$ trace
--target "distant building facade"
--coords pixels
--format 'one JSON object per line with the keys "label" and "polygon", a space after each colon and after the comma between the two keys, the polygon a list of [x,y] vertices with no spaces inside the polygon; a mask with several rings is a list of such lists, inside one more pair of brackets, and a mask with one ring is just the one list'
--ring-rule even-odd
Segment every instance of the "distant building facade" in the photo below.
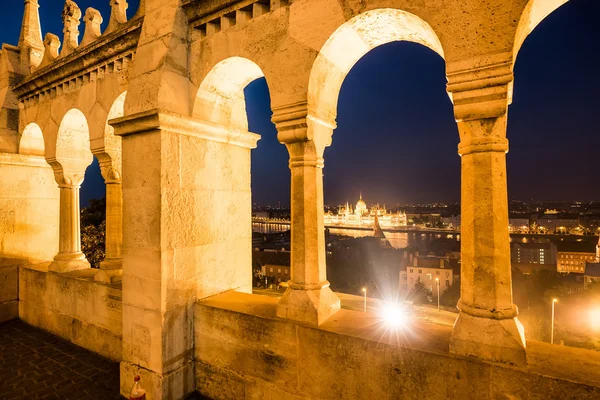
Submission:
{"label": "distant building facade", "polygon": [[439,280],[440,296],[454,284],[454,275],[448,257],[428,256],[421,256],[417,255],[413,256],[405,270],[403,268],[400,272],[400,286],[406,294],[410,293],[417,282],[422,282],[426,289],[431,291],[433,298],[437,297],[437,279]]}
{"label": "distant building facade", "polygon": [[529,233],[530,227],[530,223],[529,218],[509,218],[509,232],[512,233]]}
{"label": "distant building facade", "polygon": [[593,245],[588,242],[557,242],[557,271],[565,273],[584,273],[585,269],[586,263],[595,262],[596,260],[596,251]]}
{"label": "distant building facade", "polygon": [[274,251],[270,250],[260,251],[255,250],[253,253],[253,262],[257,262],[261,265],[262,271],[262,276],[269,277],[276,283],[287,282],[290,278],[290,251]]}
{"label": "distant building facade", "polygon": [[583,230],[580,229],[579,218],[562,218],[552,217],[545,215],[534,220],[531,226],[533,232],[546,233],[553,233],[578,234],[583,234]]}
{"label": "distant building facade", "polygon": [[407,226],[407,218],[405,213],[400,211],[393,213],[387,210],[385,206],[381,207],[378,205],[373,206],[369,209],[363,199],[361,194],[359,199],[354,208],[348,203],[344,206],[339,207],[337,214],[330,212],[325,213],[324,218],[324,225],[330,226],[368,227],[372,229],[375,225],[375,217],[378,218],[379,225],[383,228],[390,228]]}
{"label": "distant building facade", "polygon": [[519,242],[511,242],[511,264],[513,268],[517,268],[523,273],[528,274],[535,270],[546,269],[556,271],[557,259],[557,249],[555,243],[549,242],[529,242],[525,243]]}
{"label": "distant building facade", "polygon": [[600,236],[598,242],[596,246],[595,258],[594,262],[586,262],[585,266],[584,279],[584,288],[587,289],[590,284],[596,283],[600,282]]}

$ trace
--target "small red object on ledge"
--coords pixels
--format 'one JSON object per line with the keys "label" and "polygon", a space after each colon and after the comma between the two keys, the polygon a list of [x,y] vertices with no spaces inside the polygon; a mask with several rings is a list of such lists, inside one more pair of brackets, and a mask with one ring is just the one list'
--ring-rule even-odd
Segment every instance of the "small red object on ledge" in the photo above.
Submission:
{"label": "small red object on ledge", "polygon": [[134,378],[134,384],[131,390],[130,395],[130,400],[146,400],[146,390],[142,389],[139,382],[140,382],[140,377],[141,376],[137,375]]}

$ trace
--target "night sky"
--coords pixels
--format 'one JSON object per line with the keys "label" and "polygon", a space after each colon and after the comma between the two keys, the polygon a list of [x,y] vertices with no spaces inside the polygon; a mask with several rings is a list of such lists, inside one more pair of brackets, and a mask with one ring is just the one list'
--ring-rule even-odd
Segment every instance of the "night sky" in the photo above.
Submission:
{"label": "night sky", "polygon": [[[376,202],[394,204],[460,201],[460,159],[456,151],[459,139],[450,101],[445,90],[446,81],[443,59],[427,48],[413,43],[395,42],[376,48],[362,58],[349,73],[342,87],[338,109],[338,128],[334,134],[332,146],[325,151],[325,203],[330,204],[356,201],[361,190],[368,204]],[[508,137],[510,141],[508,160],[509,198],[524,200],[600,200],[599,164],[600,134],[596,118],[600,109],[600,78],[599,74],[600,26],[596,21],[600,11],[600,2],[593,0],[571,0],[544,20],[526,40],[518,56],[515,68],[515,85],[513,103],[509,109]],[[253,202],[260,205],[289,205],[289,176],[287,149],[276,141],[276,132],[271,120],[268,89],[264,79],[258,79],[245,89],[250,130],[262,134],[257,149],[252,151],[252,182]],[[0,16],[0,41],[17,45],[23,9],[22,0],[10,0],[10,4]],[[40,0],[43,33],[52,32],[62,37],[61,13],[64,0]],[[81,195],[83,205],[90,198],[101,197],[105,190],[96,162],[87,171]],[[78,4],[84,13],[89,5],[99,9],[104,17],[103,29],[109,21],[109,0],[79,0]],[[129,15],[136,12],[137,0],[129,0]]]}

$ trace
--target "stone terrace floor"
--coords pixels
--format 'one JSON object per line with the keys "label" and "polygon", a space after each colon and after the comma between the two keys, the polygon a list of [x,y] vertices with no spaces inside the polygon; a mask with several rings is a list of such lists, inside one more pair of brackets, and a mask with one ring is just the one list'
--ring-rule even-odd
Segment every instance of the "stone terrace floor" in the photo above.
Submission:
{"label": "stone terrace floor", "polygon": [[[35,328],[21,321],[15,320],[0,324],[0,400],[21,399],[56,399],[67,400],[71,399],[124,400],[119,393],[119,363],[111,361],[42,330]],[[211,400],[195,392],[186,400]]]}
{"label": "stone terrace floor", "polygon": [[48,399],[123,399],[119,394],[119,363],[111,361],[72,344],[62,339],[18,321],[11,321],[0,324],[0,400],[33,398]]}

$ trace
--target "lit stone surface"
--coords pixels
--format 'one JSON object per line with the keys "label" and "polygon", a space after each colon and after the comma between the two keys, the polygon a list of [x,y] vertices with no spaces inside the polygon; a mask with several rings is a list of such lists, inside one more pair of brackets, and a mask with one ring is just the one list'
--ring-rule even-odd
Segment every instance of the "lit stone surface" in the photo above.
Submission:
{"label": "lit stone surface", "polygon": [[58,274],[47,271],[48,263],[19,269],[19,318],[32,325],[50,332],[80,346],[114,360],[122,360],[122,320],[121,289],[119,285],[107,285],[93,282],[94,270],[75,271],[67,274]]}
{"label": "lit stone surface", "polygon": [[58,250],[58,209],[59,205],[58,192],[51,169],[42,157],[0,153],[0,236],[2,240],[0,259],[0,322],[18,317],[18,270],[19,266],[51,259]]}
{"label": "lit stone surface", "polygon": [[231,292],[197,302],[195,316],[195,341],[196,386],[200,392],[212,398],[243,399],[267,398],[304,399],[491,399],[515,399],[553,398],[594,399],[600,395],[600,355],[594,352],[562,346],[554,352],[549,344],[533,342],[529,349],[527,366],[517,367],[454,356],[447,351],[452,328],[415,322],[399,333],[386,331],[376,316],[342,309],[326,323],[317,328],[278,319],[275,315],[278,300],[268,297]]}
{"label": "lit stone surface", "polygon": [[[144,0],[132,21],[126,21],[126,0],[112,0],[108,31],[100,33],[100,14],[86,11],[84,41],[78,45],[81,12],[73,0],[65,1],[63,41],[49,32],[42,43],[37,0],[26,0],[22,31],[18,46],[3,45],[0,59],[0,321],[17,317],[121,362],[121,394],[127,394],[133,375],[141,374],[151,399],[181,399],[195,390],[214,398],[413,398],[427,390],[435,398],[533,398],[540,393],[556,397],[597,398],[600,379],[588,371],[598,370],[594,360],[585,370],[580,361],[593,355],[527,343],[513,303],[509,260],[506,179],[506,125],[513,84],[512,67],[526,35],[566,0],[464,1],[453,0],[340,2],[315,0],[257,2]],[[372,48],[401,39],[427,46],[446,60],[448,87],[460,133],[462,164],[462,288],[459,318],[452,332],[430,326],[434,347],[381,347],[343,324],[355,323],[329,288],[325,266],[323,198],[324,149],[331,145],[340,88],[352,66]],[[260,137],[248,131],[243,88],[263,75],[268,83],[278,138],[291,155],[292,271],[289,289],[278,303],[240,294],[251,290],[251,233],[250,152]],[[78,191],[93,154],[98,158],[107,188],[106,257],[99,270],[91,270],[81,251]]]}

